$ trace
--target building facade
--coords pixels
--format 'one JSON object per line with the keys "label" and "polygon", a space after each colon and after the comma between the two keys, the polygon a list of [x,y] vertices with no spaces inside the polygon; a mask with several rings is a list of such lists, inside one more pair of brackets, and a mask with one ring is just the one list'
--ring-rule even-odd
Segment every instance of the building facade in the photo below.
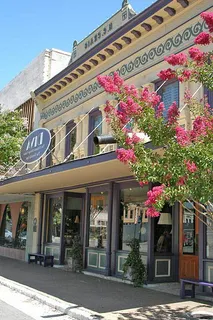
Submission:
{"label": "building facade", "polygon": [[[199,16],[201,12],[213,9],[212,0],[159,0],[137,15],[127,1],[123,1],[121,9],[80,43],[74,42],[72,56],[68,66],[34,91],[33,97],[40,114],[38,126],[49,129],[52,135],[50,150],[35,166],[30,173],[19,176],[15,176],[0,182],[0,194],[32,192],[35,198],[35,207],[31,223],[32,233],[32,243],[31,250],[54,255],[55,262],[62,265],[66,264],[74,235],[81,235],[83,247],[84,268],[92,272],[121,277],[123,273],[122,267],[130,249],[128,243],[133,238],[139,239],[141,255],[148,272],[148,281],[153,282],[177,281],[181,277],[201,278],[213,282],[213,236],[195,216],[193,206],[188,207],[191,213],[183,211],[181,206],[165,207],[160,218],[146,218],[146,208],[144,204],[148,187],[141,188],[134,178],[128,167],[119,162],[116,157],[114,144],[98,147],[93,144],[94,135],[106,135],[111,132],[104,119],[104,104],[109,97],[98,84],[96,77],[100,74],[110,74],[116,70],[128,83],[134,83],[137,87],[146,86],[154,90],[158,88],[167,109],[174,100],[182,107],[185,88],[195,92],[199,84],[184,84],[170,80],[161,87],[162,82],[156,76],[159,71],[167,66],[163,57],[173,53],[183,52],[193,45],[194,38],[207,28]],[[180,116],[181,125],[188,127],[190,123],[189,111],[185,107]],[[212,93],[202,88],[197,93],[197,97],[202,98],[205,92],[211,101]],[[166,234],[167,242],[161,241]],[[33,221],[37,222],[33,230]]]}
{"label": "building facade", "polygon": [[[3,110],[19,110],[22,117],[26,119],[29,133],[35,128],[38,127],[38,122],[40,117],[31,94],[31,92],[51,78],[68,65],[70,58],[70,53],[65,52],[55,49],[46,49],[39,55],[22,71],[0,91],[0,105]],[[36,229],[33,225],[33,221],[34,210],[36,210],[35,197],[36,199],[34,192],[26,192],[22,194],[0,194],[0,201],[1,205],[0,212],[0,255],[8,256],[23,260],[27,259],[27,253],[32,250],[33,236],[33,228]],[[15,167],[7,171],[7,176],[13,176],[19,169],[21,175],[29,171],[20,161]]]}

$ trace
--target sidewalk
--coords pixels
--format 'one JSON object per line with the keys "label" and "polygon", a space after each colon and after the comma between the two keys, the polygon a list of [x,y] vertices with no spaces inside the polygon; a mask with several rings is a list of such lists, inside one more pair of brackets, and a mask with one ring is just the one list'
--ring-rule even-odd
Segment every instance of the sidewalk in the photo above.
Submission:
{"label": "sidewalk", "polygon": [[95,313],[100,314],[98,318],[115,319],[123,319],[127,320],[134,319],[191,319],[190,312],[198,308],[205,308],[213,310],[212,305],[189,299],[182,300],[177,296],[166,293],[159,292],[145,288],[134,288],[133,286],[86,275],[82,274],[74,273],[55,268],[45,268],[41,266],[33,264],[28,265],[27,263],[3,257],[0,257],[0,276],[17,282],[21,284],[32,288],[72,304],[91,310]]}

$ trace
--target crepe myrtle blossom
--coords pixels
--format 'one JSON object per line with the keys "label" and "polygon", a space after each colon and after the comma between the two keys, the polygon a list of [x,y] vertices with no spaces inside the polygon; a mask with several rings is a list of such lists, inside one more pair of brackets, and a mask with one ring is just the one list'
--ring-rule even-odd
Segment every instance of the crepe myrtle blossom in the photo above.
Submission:
{"label": "crepe myrtle blossom", "polygon": [[164,58],[164,60],[168,62],[169,64],[173,66],[180,65],[186,65],[187,63],[187,55],[184,53],[179,53],[177,54],[173,54],[169,56]]}
{"label": "crepe myrtle blossom", "polygon": [[[151,217],[158,217],[165,204],[173,205],[176,201],[183,202],[189,199],[205,204],[209,201],[213,202],[213,155],[211,151],[213,139],[213,113],[205,99],[201,100],[186,92],[184,98],[184,104],[189,110],[190,121],[186,120],[187,128],[182,127],[178,122],[180,111],[176,102],[171,103],[170,107],[166,111],[163,101],[157,92],[153,92],[147,87],[137,88],[133,85],[125,83],[118,73],[110,76],[99,76],[98,81],[107,93],[111,93],[118,102],[117,107],[108,102],[105,108],[106,115],[113,133],[121,148],[117,150],[117,158],[123,163],[128,165],[142,188],[147,184],[159,184],[147,192],[147,215]],[[207,49],[203,53],[198,46],[189,48],[187,53],[172,54],[164,59],[172,66],[180,66],[175,70],[170,68],[160,71],[158,75],[163,81],[174,79],[180,82],[191,82],[200,83],[209,90],[213,90],[212,73],[213,52]],[[213,42],[213,35],[206,32],[202,32],[194,39],[197,46],[203,45],[207,46]],[[201,14],[209,29],[210,33],[213,32],[213,13],[208,12]],[[149,144],[138,139],[136,132],[140,132],[149,137]],[[131,126],[126,125],[131,122]]]}
{"label": "crepe myrtle blossom", "polygon": [[207,26],[208,26],[209,32],[213,32],[213,12],[202,12],[204,13],[200,13],[202,14],[200,15],[202,19],[206,22]]}
{"label": "crepe myrtle blossom", "polygon": [[133,150],[131,149],[127,149],[121,148],[116,150],[118,160],[119,160],[124,163],[126,164],[130,162],[135,163],[137,159],[135,155]]}
{"label": "crepe myrtle blossom", "polygon": [[194,43],[200,45],[209,45],[211,43],[213,38],[212,37],[209,33],[206,32],[202,32],[195,38]]}
{"label": "crepe myrtle blossom", "polygon": [[185,160],[185,164],[188,171],[192,173],[196,172],[198,169],[196,165],[193,161],[188,161],[190,160],[186,161]]}

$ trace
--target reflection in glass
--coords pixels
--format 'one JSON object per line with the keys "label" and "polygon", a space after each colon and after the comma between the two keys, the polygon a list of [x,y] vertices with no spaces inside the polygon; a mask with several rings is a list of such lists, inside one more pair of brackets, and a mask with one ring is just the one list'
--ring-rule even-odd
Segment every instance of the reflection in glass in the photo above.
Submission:
{"label": "reflection in glass", "polygon": [[172,207],[167,204],[163,207],[163,208],[159,217],[153,218],[154,220],[154,251],[157,255],[160,254],[167,254],[172,252]]}
{"label": "reflection in glass", "polygon": [[5,208],[3,218],[2,218],[0,231],[1,245],[4,245],[8,243],[8,244],[12,243],[12,221],[10,207],[8,204]]}
{"label": "reflection in glass", "polygon": [[91,194],[90,209],[90,220],[89,241],[89,247],[98,248],[106,248],[107,242],[107,235],[108,213],[108,196],[107,192],[100,192],[102,193],[97,193]]}
{"label": "reflection in glass", "polygon": [[184,206],[188,208],[187,209],[183,208],[183,253],[186,254],[195,254],[195,211],[193,207],[193,204],[185,201]]}
{"label": "reflection in glass", "polygon": [[82,205],[82,198],[68,197],[66,202],[65,215],[65,228],[64,237],[65,243],[67,246],[71,246],[74,236],[79,235],[80,233],[80,221]]}
{"label": "reflection in glass", "polygon": [[213,259],[213,232],[212,227],[213,229],[213,224],[212,219],[208,219],[207,217],[207,223],[209,227],[206,227],[206,258]]}
{"label": "reflection in glass", "polygon": [[[102,120],[102,116],[101,112],[96,115],[92,116],[92,126],[91,131],[95,129],[96,127],[96,129],[93,134],[93,136],[100,136],[102,133],[102,124],[100,124]],[[100,148],[99,145],[95,145],[92,141],[93,145],[93,149],[92,154],[97,154],[100,152]]]}
{"label": "reflection in glass", "polygon": [[49,219],[48,242],[51,243],[60,243],[61,222],[62,212],[62,197],[59,197],[55,198],[50,198],[49,203]]}
{"label": "reflection in glass", "polygon": [[142,188],[138,187],[136,188],[132,188],[122,189],[120,195],[121,199],[120,206],[120,221],[119,244],[119,250],[125,250],[130,251],[129,242],[134,238],[139,239],[140,243],[140,252],[147,252],[148,248],[148,219],[146,216],[146,209],[144,205],[148,188],[146,187]]}
{"label": "reflection in glass", "polygon": [[20,211],[19,218],[16,231],[16,239],[20,244],[21,247],[24,248],[26,247],[27,233],[27,227],[28,211],[28,207],[27,203],[23,203],[21,208]]}

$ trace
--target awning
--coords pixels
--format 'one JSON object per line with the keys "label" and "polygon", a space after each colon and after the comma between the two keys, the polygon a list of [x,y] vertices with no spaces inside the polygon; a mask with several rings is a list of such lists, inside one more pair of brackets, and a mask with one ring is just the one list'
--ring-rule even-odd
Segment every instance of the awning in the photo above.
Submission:
{"label": "awning", "polygon": [[41,192],[66,188],[70,188],[71,189],[86,186],[89,184],[104,181],[125,177],[132,176],[132,174],[128,166],[123,164],[117,160],[115,152],[109,152],[111,153],[102,154],[68,162],[57,165],[41,170],[5,180],[0,182],[0,196],[4,194],[17,194]]}

